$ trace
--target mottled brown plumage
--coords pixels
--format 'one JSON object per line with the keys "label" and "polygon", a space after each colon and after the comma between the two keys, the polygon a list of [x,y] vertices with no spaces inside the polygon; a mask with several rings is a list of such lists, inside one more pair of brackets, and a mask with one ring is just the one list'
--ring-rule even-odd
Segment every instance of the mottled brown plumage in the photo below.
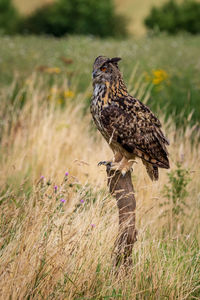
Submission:
{"label": "mottled brown plumage", "polygon": [[110,146],[114,153],[114,159],[112,163],[112,168],[119,170],[124,174],[131,168],[136,157],[140,157],[147,170],[148,174],[152,180],[158,180],[158,167],[163,168],[169,168],[168,152],[165,146],[170,144],[161,131],[161,123],[151,111],[150,109],[137,99],[133,98],[128,92],[121,75],[118,65],[119,58],[114,58],[110,59],[104,56],[100,56],[95,59],[93,70],[93,95],[91,103],[91,112],[96,125]]}

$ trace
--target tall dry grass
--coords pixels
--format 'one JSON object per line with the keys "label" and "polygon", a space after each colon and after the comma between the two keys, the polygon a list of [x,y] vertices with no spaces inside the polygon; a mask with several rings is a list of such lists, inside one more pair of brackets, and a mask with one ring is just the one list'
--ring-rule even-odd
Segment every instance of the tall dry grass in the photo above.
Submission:
{"label": "tall dry grass", "polygon": [[[15,83],[8,89],[2,92],[2,111],[0,163],[1,209],[1,248],[0,291],[1,299],[166,299],[200,299],[200,258],[199,243],[200,223],[199,188],[200,174],[199,169],[200,161],[199,152],[200,148],[196,138],[192,137],[196,129],[188,127],[185,132],[175,128],[171,119],[164,125],[164,129],[171,143],[169,150],[170,154],[171,170],[176,169],[176,162],[181,161],[182,167],[191,171],[190,175],[192,180],[188,186],[189,195],[185,199],[187,206],[185,213],[178,216],[176,227],[172,232],[169,231],[171,219],[169,215],[164,216],[165,206],[158,205],[164,202],[163,186],[168,183],[167,170],[160,170],[160,180],[154,183],[150,181],[142,164],[138,162],[134,168],[133,176],[137,205],[136,215],[137,219],[138,240],[134,247],[133,254],[134,266],[125,274],[122,269],[116,276],[112,266],[112,252],[118,229],[118,214],[115,201],[108,193],[106,185],[106,174],[104,169],[97,167],[97,162],[111,157],[112,153],[98,132],[92,129],[90,113],[83,113],[83,102],[88,93],[78,94],[62,109],[57,102],[57,96],[49,97],[49,85],[33,76],[27,81],[26,85],[15,92]],[[137,92],[145,98],[145,87],[138,82]],[[20,106],[23,97],[27,97],[25,104]],[[54,91],[61,88],[54,85]],[[12,105],[8,106],[12,97]]]}

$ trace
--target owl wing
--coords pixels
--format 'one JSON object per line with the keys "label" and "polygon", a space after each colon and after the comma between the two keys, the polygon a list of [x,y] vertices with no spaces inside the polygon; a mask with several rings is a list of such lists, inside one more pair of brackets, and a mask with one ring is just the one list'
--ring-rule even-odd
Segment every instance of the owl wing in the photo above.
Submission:
{"label": "owl wing", "polygon": [[154,165],[164,168],[169,168],[168,153],[166,147],[169,143],[165,137],[161,130],[161,123],[150,110],[150,109],[143,104],[138,100],[133,98],[126,101],[123,101],[123,105],[117,104],[112,104],[109,106],[103,108],[101,115],[101,119],[102,125],[106,133],[110,138],[109,144],[116,143],[120,144],[122,148],[126,151],[135,155],[141,158],[145,161]]}

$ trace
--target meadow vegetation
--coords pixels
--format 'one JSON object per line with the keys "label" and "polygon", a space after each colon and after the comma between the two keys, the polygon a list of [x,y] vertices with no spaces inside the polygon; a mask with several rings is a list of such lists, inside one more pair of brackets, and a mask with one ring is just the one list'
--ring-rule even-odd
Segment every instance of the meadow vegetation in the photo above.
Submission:
{"label": "meadow vegetation", "polygon": [[19,23],[18,30],[19,33],[40,34],[47,34],[59,37],[71,34],[92,35],[102,37],[122,37],[126,36],[126,20],[122,15],[116,14],[115,7],[112,0],[101,0],[100,2],[97,0],[89,1],[91,0],[73,0],[73,4],[70,0],[58,0],[36,9],[31,15],[24,16]]}
{"label": "meadow vegetation", "polygon": [[[117,56],[123,57],[120,64],[126,83],[130,82],[131,75],[134,68],[136,72],[135,77],[139,79],[136,85],[141,81],[146,84],[146,88],[151,91],[151,95],[148,101],[148,105],[156,112],[163,111],[168,116],[173,116],[177,124],[184,126],[188,125],[187,117],[191,114],[189,123],[193,125],[199,121],[200,116],[199,95],[200,91],[199,78],[200,60],[199,56],[200,38],[189,36],[177,36],[176,39],[163,35],[161,36],[152,38],[132,39],[117,41],[113,39],[101,39],[90,37],[73,37],[58,39],[31,36],[21,37],[0,37],[1,46],[0,50],[1,64],[0,83],[1,87],[5,87],[13,81],[13,76],[17,77],[17,81],[20,88],[33,72],[43,76],[49,82],[50,88],[52,84],[57,83],[61,84],[66,77],[69,83],[67,84],[76,86],[77,90],[83,92],[87,89],[91,94],[91,74],[92,62],[98,55]],[[91,96],[84,98],[83,102],[88,106]],[[130,93],[134,89],[133,85],[130,85]]]}
{"label": "meadow vegetation", "polygon": [[160,7],[152,7],[151,11],[144,21],[146,26],[151,29],[155,33],[161,31],[167,32],[171,34],[176,34],[179,32],[189,32],[192,34],[200,34],[200,25],[199,21],[200,13],[200,4],[196,0],[184,1],[181,4],[173,0],[169,0]]}
{"label": "meadow vegetation", "polygon": [[[147,30],[146,29],[144,22],[145,17],[148,15],[153,5],[154,6],[159,7],[164,4],[167,0],[141,0],[143,1],[137,0],[116,0],[114,1],[116,8],[117,12],[127,17],[128,23],[128,30],[131,35],[137,36],[141,36],[145,34]],[[38,8],[45,5],[53,2],[55,0],[36,0],[32,1],[20,0],[12,0],[15,5],[23,15],[27,15],[31,13]],[[176,0],[176,2],[180,3],[184,1],[185,0]],[[199,2],[200,0],[196,0],[196,2]]]}
{"label": "meadow vegetation", "polygon": [[[96,166],[98,162],[112,157],[111,151],[92,123],[88,108],[91,91],[90,77],[92,61],[99,54],[123,57],[122,68],[131,93],[152,106],[155,95],[164,96],[166,101],[178,102],[178,97],[166,93],[168,87],[176,87],[177,93],[190,93],[189,100],[198,91],[199,58],[198,53],[199,38],[179,37],[175,40],[164,36],[158,39],[117,41],[75,37],[61,40],[45,38],[27,37],[1,37],[1,53],[3,70],[1,74],[0,177],[1,234],[0,243],[0,275],[0,293],[2,299],[129,299],[200,299],[200,174],[199,170],[200,160],[199,128],[191,114],[182,114],[182,120],[185,126],[176,127],[173,114],[164,115],[169,105],[157,110],[170,143],[169,147],[171,170],[160,170],[160,181],[151,183],[143,166],[139,161],[135,164],[132,177],[137,204],[136,216],[138,233],[138,239],[133,250],[133,267],[126,273],[121,268],[117,275],[112,265],[112,254],[118,230],[118,213],[115,201],[108,193],[105,168]],[[194,102],[190,105],[198,111],[198,103]]]}

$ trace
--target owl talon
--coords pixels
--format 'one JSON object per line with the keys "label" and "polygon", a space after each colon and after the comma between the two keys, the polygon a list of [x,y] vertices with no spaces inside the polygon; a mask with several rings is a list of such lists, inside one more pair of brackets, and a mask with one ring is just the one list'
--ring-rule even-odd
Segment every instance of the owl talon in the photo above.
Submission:
{"label": "owl talon", "polygon": [[122,160],[118,162],[104,161],[100,161],[98,164],[98,166],[102,166],[103,165],[110,168],[110,170],[115,171],[120,171],[123,177],[125,176],[128,171],[133,171],[132,167],[133,161],[127,161],[124,157]]}
{"label": "owl talon", "polygon": [[101,165],[107,166],[111,166],[111,162],[105,161],[100,161],[98,164],[98,166],[103,166]]}
{"label": "owl talon", "polygon": [[121,173],[123,177],[126,175],[127,171],[126,170],[122,170]]}
{"label": "owl talon", "polygon": [[127,174],[126,173],[130,171],[131,173],[133,170],[133,168],[127,169],[129,168],[125,168],[121,170],[121,173],[123,177]]}
{"label": "owl talon", "polygon": [[134,161],[129,161],[124,158],[119,162],[115,162],[111,164],[111,169],[116,171],[120,171],[123,177],[127,174],[126,173],[130,171],[131,173],[133,170],[132,166],[133,162]]}

